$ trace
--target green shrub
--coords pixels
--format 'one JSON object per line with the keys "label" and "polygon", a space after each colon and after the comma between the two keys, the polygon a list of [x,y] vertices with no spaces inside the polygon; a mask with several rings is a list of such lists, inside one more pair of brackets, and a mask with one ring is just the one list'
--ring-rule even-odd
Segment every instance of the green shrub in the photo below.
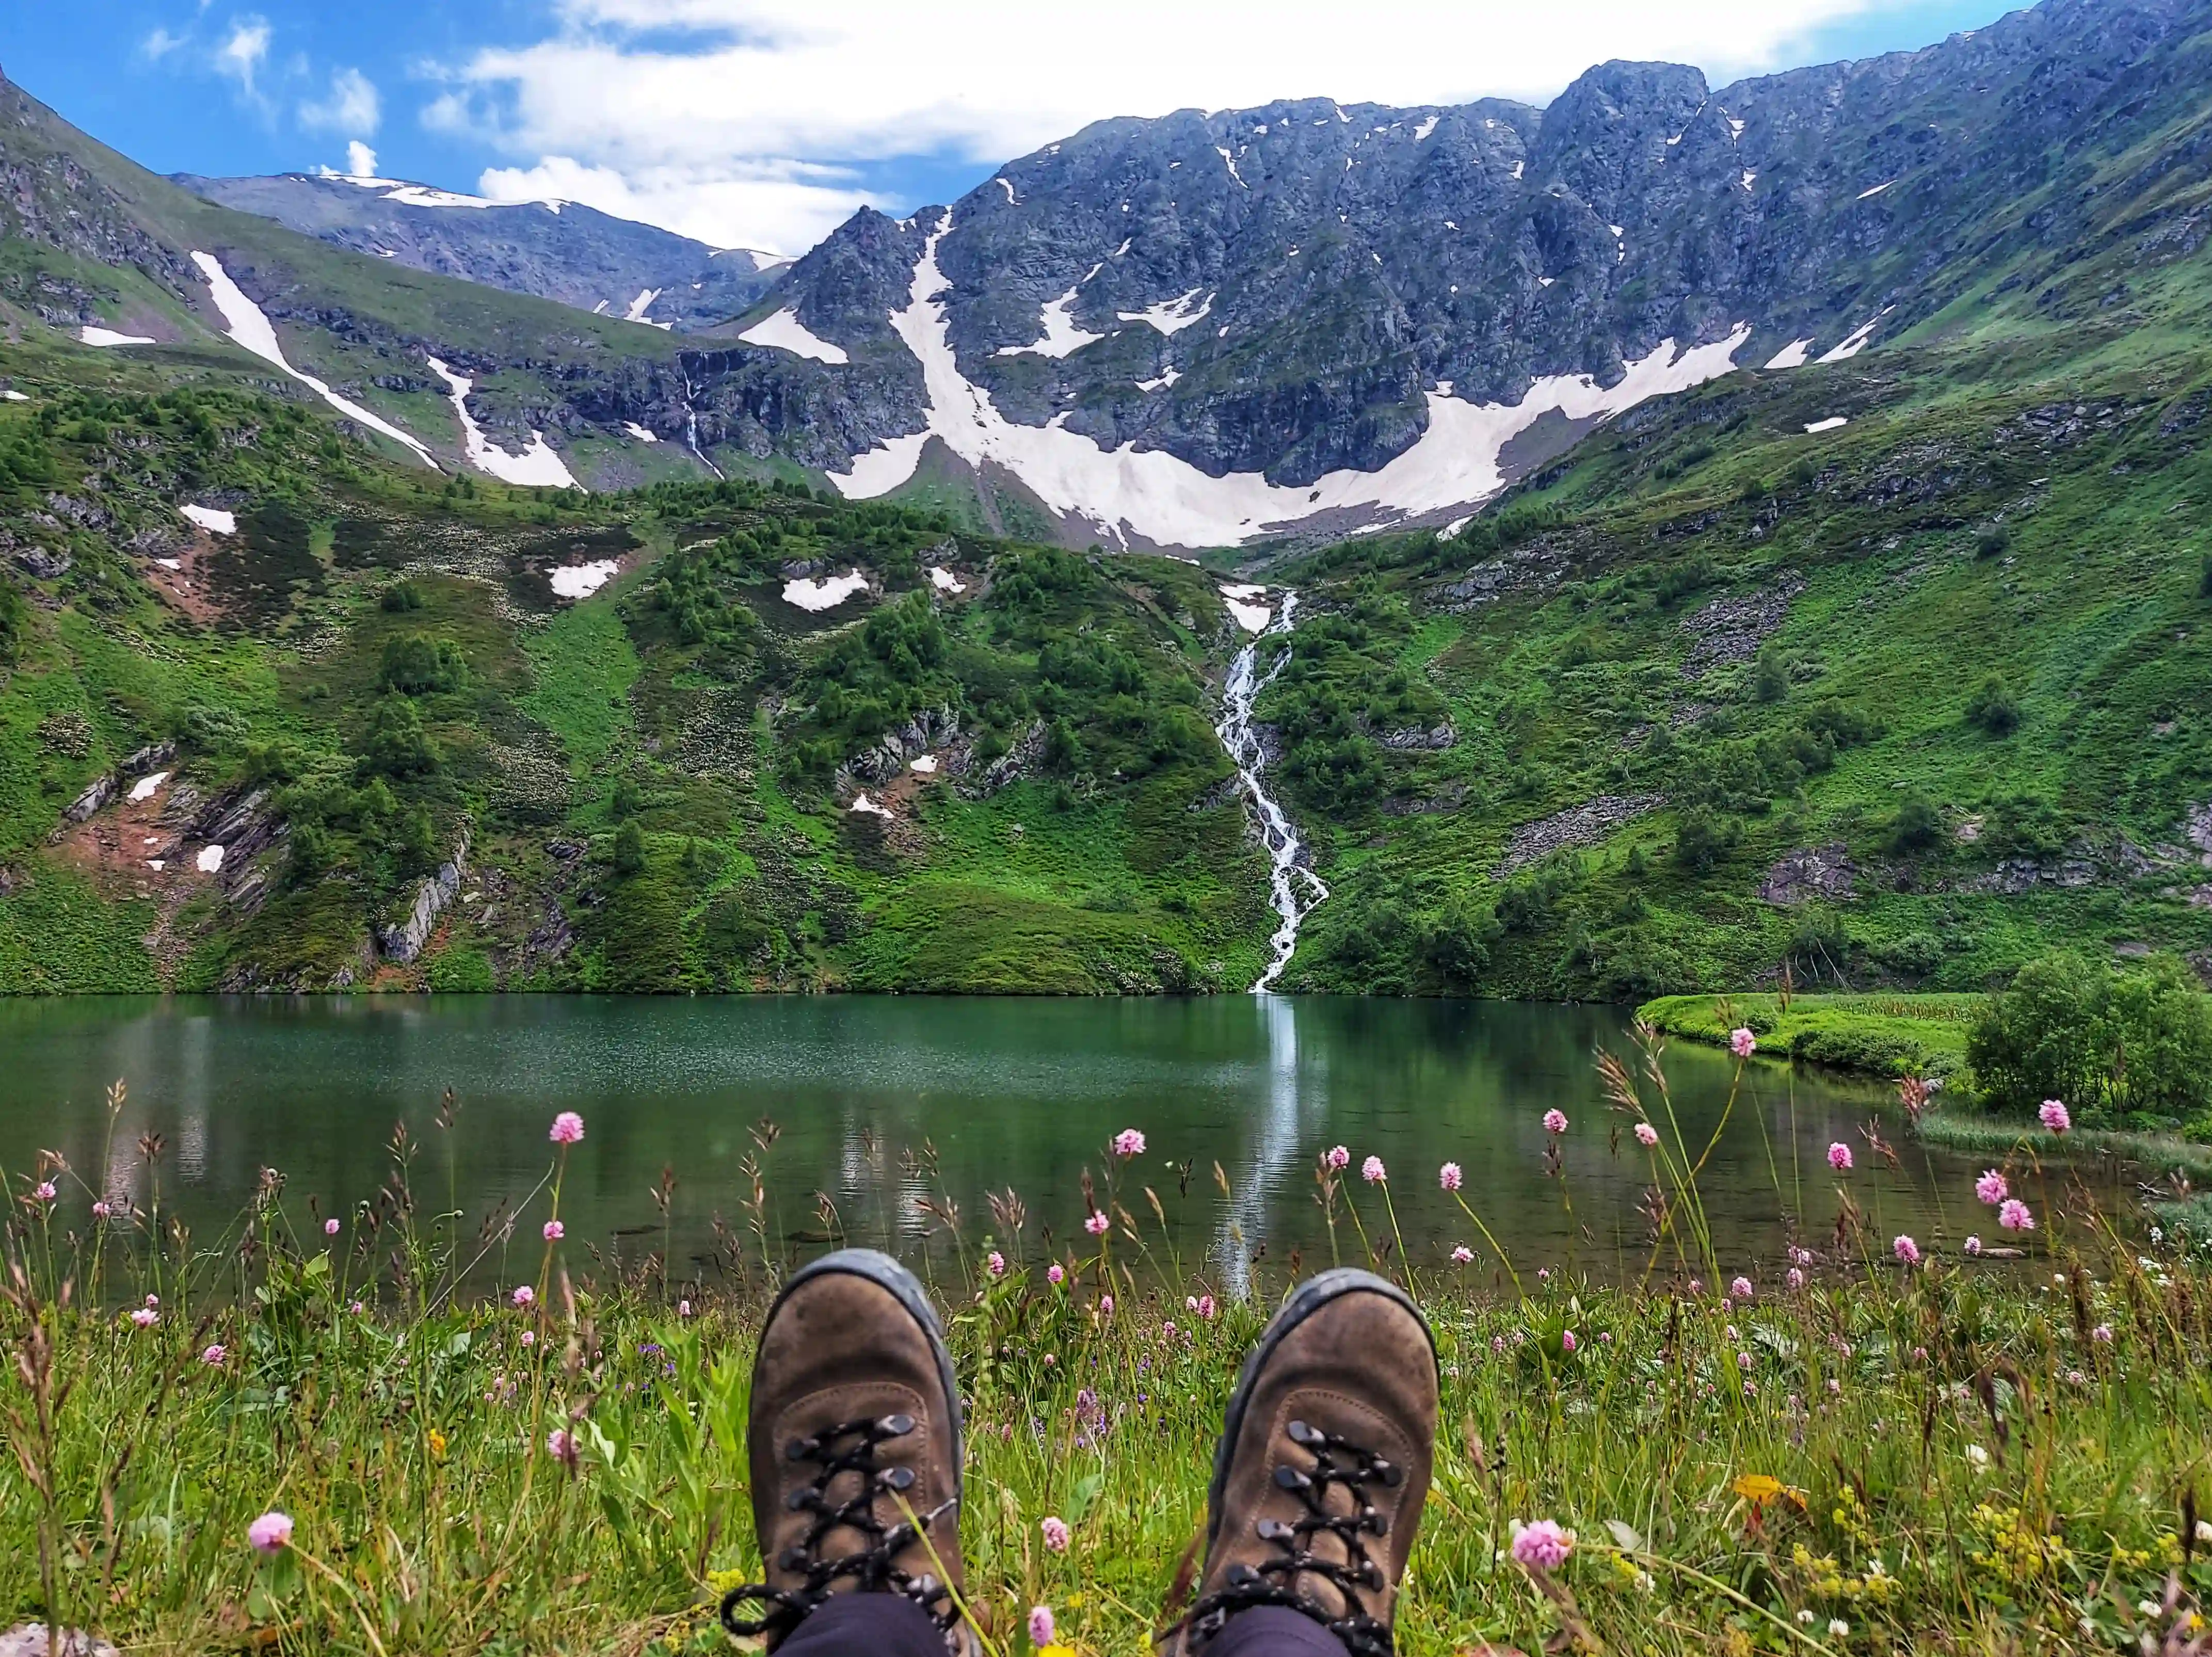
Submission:
{"label": "green shrub", "polygon": [[441,762],[441,756],[424,728],[414,702],[404,695],[393,694],[382,697],[376,705],[362,750],[371,769],[389,776],[404,777],[435,772]]}
{"label": "green shrub", "polygon": [[626,878],[641,872],[646,865],[645,846],[641,830],[635,821],[625,821],[615,835],[613,847],[613,867],[618,876]]}
{"label": "green shrub", "polygon": [[418,610],[422,608],[423,601],[420,590],[410,580],[403,580],[387,587],[382,594],[380,600],[382,610],[395,613]]}
{"label": "green shrub", "polygon": [[465,667],[458,648],[449,641],[432,639],[418,633],[398,635],[387,640],[383,651],[379,677],[380,688],[413,695],[450,691],[459,688],[465,679]]}
{"label": "green shrub", "polygon": [[2208,555],[2205,559],[2201,574],[2198,591],[2200,597],[2208,600],[2212,600],[2212,555]]}
{"label": "green shrub", "polygon": [[1942,835],[1942,818],[1939,808],[1924,796],[1914,795],[1901,802],[1892,821],[1889,834],[1892,848],[1900,852],[1921,851],[1939,842]]}
{"label": "green shrub", "polygon": [[477,947],[456,945],[447,949],[430,962],[428,976],[430,989],[444,992],[485,993],[497,988],[492,966],[485,952]]}
{"label": "green shrub", "polygon": [[1971,697],[1966,710],[1967,721],[1991,736],[2002,737],[2011,735],[2021,723],[2021,712],[2008,687],[2000,677],[1993,675],[1984,678]]}
{"label": "green shrub", "polygon": [[2071,953],[2054,953],[2024,966],[2004,992],[1992,998],[1969,1037],[1968,1057],[1988,1101],[2002,1108],[2027,1113],[2051,1097],[2108,1120],[2145,1114],[2168,1120],[2186,1120],[2212,1107],[2212,1006],[2185,968],[2167,958],[2127,974]]}
{"label": "green shrub", "polygon": [[2010,547],[2010,534],[2008,527],[2001,523],[1985,527],[1976,537],[1976,551],[1978,557],[1985,559],[2002,555]]}
{"label": "green shrub", "polygon": [[1741,831],[1733,821],[1701,807],[1693,807],[1684,812],[1677,827],[1674,856],[1686,868],[1698,874],[1709,871],[1733,849]]}

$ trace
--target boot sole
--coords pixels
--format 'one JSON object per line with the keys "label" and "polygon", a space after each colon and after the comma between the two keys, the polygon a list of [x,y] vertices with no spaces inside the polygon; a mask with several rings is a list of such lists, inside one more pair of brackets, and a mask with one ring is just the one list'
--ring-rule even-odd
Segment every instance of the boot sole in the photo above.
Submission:
{"label": "boot sole", "polygon": [[1222,1521],[1222,1508],[1235,1448],[1241,1437],[1247,1405],[1260,1373],[1284,1338],[1309,1318],[1344,1296],[1357,1293],[1376,1293],[1405,1308],[1419,1325],[1430,1344],[1432,1364],[1436,1362],[1434,1337],[1425,1317],[1408,1295],[1382,1278],[1358,1268],[1337,1268],[1315,1275],[1299,1286],[1273,1319],[1245,1362],[1227,1409],[1208,1492],[1207,1556],[1211,1556]]}
{"label": "boot sole", "polygon": [[778,1294],[763,1324],[763,1334],[784,1303],[802,1285],[816,1278],[835,1273],[854,1275],[875,1284],[892,1295],[927,1335],[935,1358],[946,1403],[955,1496],[964,1501],[963,1420],[957,1377],[940,1320],[920,1281],[892,1257],[873,1249],[848,1248],[818,1258],[793,1274]]}

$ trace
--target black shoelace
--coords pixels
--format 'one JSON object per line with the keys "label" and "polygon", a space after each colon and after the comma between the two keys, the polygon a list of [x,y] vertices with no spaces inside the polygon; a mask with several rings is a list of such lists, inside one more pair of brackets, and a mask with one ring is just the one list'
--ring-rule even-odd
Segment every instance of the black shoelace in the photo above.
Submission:
{"label": "black shoelace", "polygon": [[[1389,1586],[1383,1569],[1367,1553],[1367,1540],[1387,1536],[1390,1522],[1367,1498],[1370,1483],[1394,1489],[1403,1481],[1403,1470],[1382,1457],[1341,1437],[1292,1420],[1286,1436],[1313,1455],[1316,1465],[1310,1474],[1287,1464],[1276,1466],[1273,1483],[1297,1496],[1306,1513],[1291,1523],[1267,1518],[1258,1522],[1256,1533],[1280,1552],[1256,1566],[1239,1563],[1231,1568],[1221,1587],[1200,1599],[1188,1615],[1193,1646],[1204,1645],[1237,1612],[1269,1605],[1296,1610],[1328,1626],[1356,1657],[1394,1657],[1392,1629],[1365,1612],[1359,1592],[1380,1593]],[[1335,1587],[1344,1603],[1344,1614],[1335,1618],[1300,1584],[1303,1578],[1318,1579]],[[1342,1562],[1316,1556],[1311,1543],[1324,1533],[1340,1541],[1346,1556]],[[1330,1487],[1341,1486],[1349,1492],[1357,1511],[1348,1515],[1328,1512]]]}
{"label": "black shoelace", "polygon": [[[913,1519],[886,1524],[876,1515],[876,1503],[887,1493],[903,1494],[915,1484],[917,1477],[911,1467],[878,1466],[878,1446],[913,1432],[915,1421],[906,1414],[891,1415],[839,1424],[815,1436],[793,1440],[786,1448],[789,1460],[817,1464],[811,1481],[793,1490],[786,1501],[792,1511],[812,1511],[814,1518],[803,1539],[786,1549],[775,1563],[781,1570],[802,1575],[803,1583],[791,1589],[752,1584],[734,1588],[721,1601],[720,1614],[724,1628],[739,1638],[766,1635],[777,1643],[845,1582],[854,1592],[896,1593],[931,1614],[953,1650],[959,1615],[948,1586],[930,1573],[913,1575],[895,1563],[929,1525],[957,1506],[957,1496]],[[823,1550],[827,1537],[842,1527],[866,1537],[866,1545],[829,1557]],[[846,1472],[860,1475],[854,1494],[840,1503],[828,1494],[833,1481]],[[769,1607],[758,1620],[739,1620],[735,1611],[750,1601]]]}

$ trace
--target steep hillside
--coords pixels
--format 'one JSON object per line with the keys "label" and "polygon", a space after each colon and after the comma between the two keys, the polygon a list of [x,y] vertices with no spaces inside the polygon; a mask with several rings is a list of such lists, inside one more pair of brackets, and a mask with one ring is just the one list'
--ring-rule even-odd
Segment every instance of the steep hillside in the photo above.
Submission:
{"label": "steep hillside", "polygon": [[769,288],[781,261],[746,249],[718,249],[651,226],[613,217],[580,203],[560,201],[504,203],[394,179],[330,173],[225,179],[175,175],[172,181],[211,202],[271,219],[301,234],[398,264],[562,302],[586,311],[694,333],[713,329],[750,307]]}

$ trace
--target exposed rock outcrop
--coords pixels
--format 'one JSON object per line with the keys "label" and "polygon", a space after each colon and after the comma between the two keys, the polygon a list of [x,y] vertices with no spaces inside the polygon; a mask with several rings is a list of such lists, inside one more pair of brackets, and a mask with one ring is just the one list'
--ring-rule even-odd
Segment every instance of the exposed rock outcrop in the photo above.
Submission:
{"label": "exposed rock outcrop", "polygon": [[378,950],[386,959],[402,966],[414,962],[434,930],[438,920],[459,892],[470,844],[470,829],[464,824],[451,859],[439,867],[435,874],[421,883],[404,920],[396,926],[380,926],[375,933]]}

